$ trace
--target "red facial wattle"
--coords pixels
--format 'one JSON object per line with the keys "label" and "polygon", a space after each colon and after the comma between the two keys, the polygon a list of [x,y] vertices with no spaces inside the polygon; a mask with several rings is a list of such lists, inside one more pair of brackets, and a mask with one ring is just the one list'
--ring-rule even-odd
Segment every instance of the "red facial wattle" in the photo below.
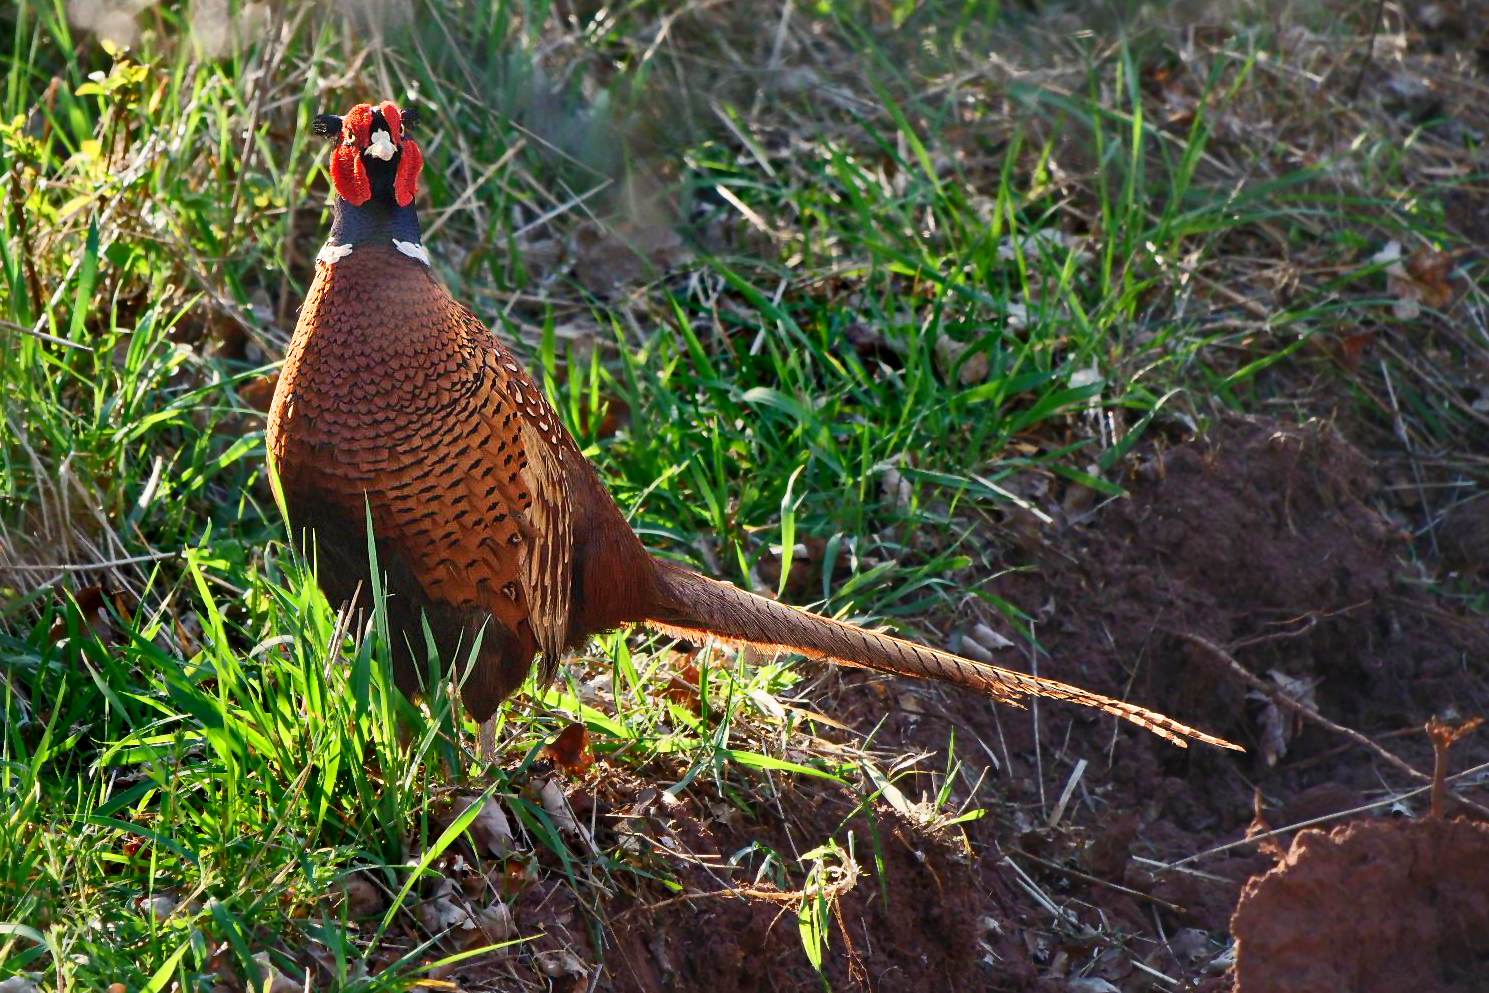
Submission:
{"label": "red facial wattle", "polygon": [[[331,173],[334,187],[341,197],[353,206],[361,206],[371,199],[372,191],[364,155],[372,139],[374,108],[368,104],[357,104],[343,119],[340,145],[332,152]],[[389,139],[400,154],[394,181],[394,199],[399,206],[410,206],[416,194],[418,180],[423,164],[422,153],[415,142],[403,137],[403,115],[397,106],[390,101],[385,101],[377,108],[386,123]]]}
{"label": "red facial wattle", "polygon": [[412,203],[417,190],[417,181],[423,165],[422,154],[416,143],[409,139],[404,139],[401,145],[401,155],[395,178],[394,190],[396,202],[401,206],[407,206]]}
{"label": "red facial wattle", "polygon": [[402,114],[398,107],[390,101],[384,101],[380,108],[388,125],[391,141],[401,152],[394,185],[395,200],[400,207],[411,204],[417,191],[417,183],[423,164],[422,153],[415,142],[402,136]]}
{"label": "red facial wattle", "polygon": [[337,192],[343,199],[355,206],[365,204],[371,197],[371,186],[362,154],[371,138],[372,110],[368,104],[358,104],[343,118],[342,141],[332,153],[331,168],[332,179]]}

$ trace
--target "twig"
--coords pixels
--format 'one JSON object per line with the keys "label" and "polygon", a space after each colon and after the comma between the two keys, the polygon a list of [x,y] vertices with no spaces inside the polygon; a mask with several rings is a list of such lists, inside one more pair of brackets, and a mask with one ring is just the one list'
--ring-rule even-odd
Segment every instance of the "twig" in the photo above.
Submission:
{"label": "twig", "polygon": [[517,241],[534,229],[547,223],[551,220],[577,207],[583,206],[586,201],[607,189],[613,184],[612,180],[606,179],[582,194],[573,195],[569,200],[558,204],[552,209],[512,232],[512,238]]}
{"label": "twig", "polygon": [[95,351],[92,347],[58,337],[42,331],[37,328],[28,328],[22,325],[0,318],[0,327],[20,332],[50,343],[69,348],[90,352]]}
{"label": "twig", "polygon": [[[1335,747],[1309,756],[1294,762],[1290,762],[1276,767],[1278,772],[1294,773],[1314,766],[1331,759],[1356,747],[1352,742],[1346,742]],[[1418,726],[1377,733],[1375,740],[1393,739],[1415,735],[1422,731]]]}
{"label": "twig", "polygon": [[1302,625],[1298,627],[1243,639],[1233,642],[1230,647],[1232,652],[1244,648],[1281,640],[1289,640],[1303,636],[1315,628],[1319,620],[1348,614],[1370,604],[1368,600],[1336,610],[1324,611],[1312,611],[1278,624],[1300,621]]}
{"label": "twig", "polygon": [[[26,200],[21,185],[21,166],[16,162],[10,172],[10,208],[13,214],[20,242],[20,254],[26,277],[26,284],[33,310],[39,312],[43,310],[43,294],[35,263],[35,251],[32,244],[25,208]],[[47,92],[50,97],[54,95],[59,81],[55,76]]]}
{"label": "twig", "polygon": [[1048,821],[1050,827],[1057,826],[1063,816],[1074,791],[1087,767],[1087,760],[1082,757],[1077,763],[1066,784]]}
{"label": "twig", "polygon": [[1434,747],[1434,770],[1431,797],[1430,815],[1437,818],[1443,817],[1449,752],[1455,742],[1471,733],[1485,722],[1483,717],[1476,717],[1457,726],[1434,717],[1428,721],[1425,729]]}
{"label": "twig", "polygon": [[[1161,870],[1181,870],[1186,864],[1294,831],[1392,805],[1431,790],[1433,786],[1429,784],[1364,805],[1320,816],[1262,833],[1253,835],[1191,855],[1172,863],[1162,863],[1138,857],[1134,860]],[[1449,783],[1489,769],[1489,761],[1447,778]]]}
{"label": "twig", "polygon": [[476,181],[468,185],[452,205],[439,212],[439,216],[433,222],[423,233],[424,239],[431,239],[450,218],[466,207],[494,174],[503,168],[527,146],[527,138],[519,138],[519,140],[508,146],[500,158],[485,170]]}
{"label": "twig", "polygon": [[41,565],[13,564],[4,566],[4,568],[22,572],[60,572],[67,573],[100,570],[124,565],[164,560],[178,556],[179,551],[168,551],[82,564],[53,564]]}
{"label": "twig", "polygon": [[1355,743],[1372,751],[1393,766],[1408,774],[1421,779],[1430,778],[1364,735],[1352,729],[1334,723],[1249,671],[1224,649],[1204,637],[1187,632],[1171,631],[1178,637],[1202,648],[1227,665],[1242,680],[1280,705],[1333,732],[1348,738]]}

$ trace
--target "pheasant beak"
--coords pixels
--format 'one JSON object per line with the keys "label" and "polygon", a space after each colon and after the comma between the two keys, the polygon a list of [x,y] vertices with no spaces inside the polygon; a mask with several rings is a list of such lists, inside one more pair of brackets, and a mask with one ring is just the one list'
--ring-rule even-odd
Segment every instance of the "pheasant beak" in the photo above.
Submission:
{"label": "pheasant beak", "polygon": [[391,138],[390,133],[386,130],[378,130],[371,135],[370,142],[363,154],[384,161],[390,161],[395,154],[396,149]]}

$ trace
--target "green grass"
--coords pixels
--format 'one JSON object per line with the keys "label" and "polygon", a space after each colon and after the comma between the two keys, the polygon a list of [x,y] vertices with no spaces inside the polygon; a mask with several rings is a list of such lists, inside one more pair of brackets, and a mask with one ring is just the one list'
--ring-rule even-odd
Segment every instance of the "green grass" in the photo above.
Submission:
{"label": "green grass", "polygon": [[[735,59],[771,62],[771,34],[693,10],[656,39],[670,4],[636,3],[599,24],[564,26],[548,3],[421,4],[418,18],[347,21],[293,5],[288,23],[254,28],[210,58],[181,4],[149,8],[133,47],[118,59],[65,18],[65,4],[25,0],[8,13],[0,145],[8,188],[0,219],[0,682],[6,725],[0,756],[0,975],[33,974],[45,988],[204,989],[269,949],[287,975],[304,968],[287,955],[317,945],[335,990],[404,990],[449,951],[404,938],[421,873],[453,838],[440,814],[471,769],[459,719],[442,695],[416,711],[389,694],[377,632],[347,631],[288,552],[265,478],[262,423],[238,392],[280,357],[325,224],[322,152],[306,126],[314,114],[385,94],[436,109],[421,136],[435,269],[494,326],[510,332],[649,546],[734,581],[791,588],[794,599],[942,639],[964,590],[1011,614],[978,583],[1009,563],[996,526],[1031,477],[1120,495],[1123,459],[1146,430],[1270,403],[1274,370],[1329,371],[1315,344],[1380,320],[1386,285],[1368,256],[1389,236],[1444,241],[1440,188],[1415,188],[1410,157],[1379,133],[1307,166],[1275,147],[1242,148],[1216,131],[1285,84],[1257,61],[1278,45],[1265,28],[1237,30],[1191,81],[1201,109],[1175,127],[1143,82],[1153,54],[1141,45],[1058,45],[1067,77],[1049,86],[982,75],[941,87],[939,73],[977,64],[982,38],[1010,27],[983,4],[929,3],[895,13],[903,32],[864,27],[866,6],[825,4],[795,13],[825,38],[815,83],[760,95]],[[579,850],[523,788],[539,747],[569,718],[584,720],[613,764],[749,809],[775,774],[816,777],[867,805],[879,791],[866,759],[788,761],[765,698],[795,693],[790,667],[729,662],[711,668],[699,714],[658,693],[674,672],[659,644],[618,635],[599,640],[585,671],[613,670],[613,712],[594,708],[574,679],[504,714],[506,760],[493,781],[545,869],[588,891],[666,884],[666,868]],[[602,298],[575,272],[546,273],[532,262],[532,239],[568,237],[590,212],[684,232],[694,260]],[[803,953],[819,964],[833,927],[819,888],[854,842],[841,836],[798,858],[774,855],[780,886],[802,888]],[[1470,422],[1432,383],[1407,377],[1399,393],[1426,438],[1452,439]],[[348,922],[331,896],[355,872],[405,897],[372,922]],[[1248,261],[1260,256],[1307,270],[1286,297],[1264,295]],[[72,600],[93,585],[117,592],[103,624]],[[1356,386],[1361,409],[1392,416],[1367,381]],[[1345,164],[1361,171],[1361,187],[1343,191],[1328,177]],[[623,408],[630,419],[602,434],[605,413]],[[176,907],[160,920],[146,910],[162,894]],[[848,344],[850,329],[879,343],[863,353]],[[944,802],[953,772],[930,776]]]}

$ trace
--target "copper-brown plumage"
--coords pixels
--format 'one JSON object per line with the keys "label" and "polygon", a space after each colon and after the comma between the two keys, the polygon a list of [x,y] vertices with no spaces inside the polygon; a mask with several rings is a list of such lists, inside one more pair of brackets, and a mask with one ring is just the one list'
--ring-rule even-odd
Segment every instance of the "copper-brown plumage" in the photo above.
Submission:
{"label": "copper-brown plumage", "polygon": [[[670,633],[776,648],[890,673],[941,680],[1010,704],[1043,695],[1116,714],[1181,745],[1189,738],[1235,748],[1155,712],[1067,685],[972,661],[791,608],[658,560],[647,553],[535,382],[479,319],[452,299],[416,250],[417,222],[399,196],[418,175],[402,156],[372,142],[364,104],[346,117],[316,122],[365,159],[373,197],[358,205],[338,196],[332,240],[322,254],[280,377],[270,414],[268,442],[292,530],[313,534],[320,582],[332,602],[345,602],[371,589],[365,523],[369,510],[386,587],[398,686],[412,697],[428,669],[424,624],[445,666],[462,667],[479,637],[479,648],[464,678],[462,697],[473,718],[484,723],[520,684],[538,655],[550,676],[563,653],[596,634],[629,623],[645,623]],[[372,135],[396,118],[384,106],[370,110]],[[394,128],[393,147],[408,139]]]}

